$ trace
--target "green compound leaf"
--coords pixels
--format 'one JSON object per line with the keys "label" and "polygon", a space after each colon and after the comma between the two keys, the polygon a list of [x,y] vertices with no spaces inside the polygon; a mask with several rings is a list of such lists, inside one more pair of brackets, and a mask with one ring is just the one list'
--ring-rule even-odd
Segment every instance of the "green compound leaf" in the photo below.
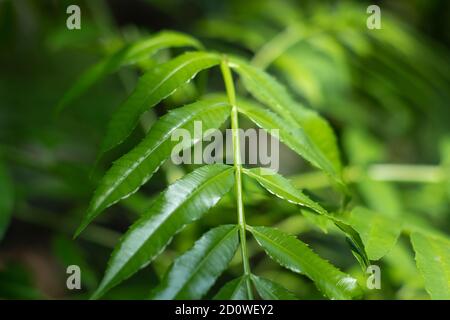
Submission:
{"label": "green compound leaf", "polygon": [[224,225],[211,230],[201,237],[190,250],[176,259],[172,267],[166,274],[160,285],[153,291],[150,298],[163,300],[176,299],[201,299],[207,292],[219,276],[225,270],[236,251],[239,242],[238,237],[238,228],[234,225]]}
{"label": "green compound leaf", "polygon": [[135,192],[150,179],[160,166],[171,154],[178,141],[172,141],[172,133],[178,129],[184,129],[188,131],[192,139],[183,142],[187,148],[194,143],[194,121],[201,121],[204,131],[214,128],[218,128],[228,117],[230,113],[230,108],[228,104],[217,100],[210,99],[193,103],[171,111],[156,122],[151,128],[144,140],[132,150],[115,162],[100,182],[85,216],[75,235],[77,235],[97,216],[105,209]]}
{"label": "green compound leaf", "polygon": [[180,87],[191,80],[198,72],[212,67],[220,63],[220,56],[216,54],[198,51],[185,53],[165,63],[158,65],[151,69],[140,78],[136,87],[132,93],[113,115],[109,123],[106,135],[102,145],[101,153],[108,151],[118,145],[126,139],[135,127],[142,113],[153,107]]}
{"label": "green compound leaf", "polygon": [[180,231],[184,226],[197,220],[220,200],[222,196],[230,190],[234,183],[234,172],[233,167],[217,164],[204,166],[187,175],[170,186],[154,201],[149,209],[127,232],[116,247],[110,259],[103,279],[92,298],[99,298],[107,291],[127,278],[152,261],[165,247],[176,233]]}

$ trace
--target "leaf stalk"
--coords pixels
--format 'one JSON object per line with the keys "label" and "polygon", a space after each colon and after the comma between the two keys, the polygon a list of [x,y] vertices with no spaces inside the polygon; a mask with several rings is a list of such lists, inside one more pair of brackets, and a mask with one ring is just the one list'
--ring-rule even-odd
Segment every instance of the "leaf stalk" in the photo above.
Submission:
{"label": "leaf stalk", "polygon": [[235,184],[237,204],[238,223],[239,229],[240,244],[243,264],[244,274],[247,278],[246,281],[247,291],[249,299],[253,299],[253,294],[250,282],[249,280],[251,275],[250,267],[246,242],[246,224],[242,194],[242,179],[241,174],[242,170],[240,148],[238,114],[236,103],[236,98],[234,85],[232,76],[226,56],[221,63],[221,69],[229,102],[231,106],[231,122],[234,164],[235,172]]}

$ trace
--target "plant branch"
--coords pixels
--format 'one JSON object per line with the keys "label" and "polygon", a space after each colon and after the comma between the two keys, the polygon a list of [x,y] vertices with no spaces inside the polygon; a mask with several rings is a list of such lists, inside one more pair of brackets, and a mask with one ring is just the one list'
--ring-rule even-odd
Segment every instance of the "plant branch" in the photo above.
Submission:
{"label": "plant branch", "polygon": [[231,105],[231,120],[232,136],[233,150],[235,174],[235,182],[237,205],[240,242],[244,273],[247,277],[246,282],[247,290],[249,298],[253,300],[253,294],[249,278],[251,274],[246,241],[246,225],[243,202],[242,195],[241,159],[240,154],[239,127],[235,92],[233,80],[226,57],[224,58],[221,64],[221,69],[224,81],[229,102]]}

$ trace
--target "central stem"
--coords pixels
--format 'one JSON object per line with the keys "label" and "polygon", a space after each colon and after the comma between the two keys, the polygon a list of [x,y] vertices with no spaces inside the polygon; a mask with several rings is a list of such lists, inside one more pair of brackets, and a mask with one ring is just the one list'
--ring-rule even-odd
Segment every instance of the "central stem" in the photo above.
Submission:
{"label": "central stem", "polygon": [[244,271],[244,275],[247,276],[246,282],[248,297],[253,300],[253,295],[249,279],[251,274],[246,243],[246,226],[243,202],[242,197],[241,159],[240,154],[239,126],[238,121],[238,115],[236,103],[236,99],[233,80],[226,58],[221,62],[221,69],[224,80],[228,98],[231,107],[231,122],[232,136],[233,150],[235,174],[235,181],[237,205],[238,220],[240,241],[241,251]]}

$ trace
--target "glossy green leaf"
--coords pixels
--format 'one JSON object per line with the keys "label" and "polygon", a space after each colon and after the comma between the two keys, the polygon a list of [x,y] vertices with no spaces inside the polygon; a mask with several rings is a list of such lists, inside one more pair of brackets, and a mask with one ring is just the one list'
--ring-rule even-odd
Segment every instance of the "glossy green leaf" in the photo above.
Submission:
{"label": "glossy green leaf", "polygon": [[159,286],[153,291],[150,298],[159,300],[180,299],[200,299],[210,288],[223,271],[226,269],[230,261],[233,257],[239,244],[238,229],[236,225],[224,225],[211,230],[201,237],[190,250],[176,259],[172,267],[166,274]]}
{"label": "glossy green leaf", "polygon": [[98,298],[108,290],[127,278],[152,261],[165,247],[176,233],[180,231],[184,226],[198,219],[219,201],[221,197],[229,191],[234,182],[234,172],[233,167],[218,164],[204,166],[187,175],[170,186],[153,202],[150,208],[127,232],[116,247],[111,257],[103,279],[92,298]]}
{"label": "glossy green leaf", "polygon": [[281,265],[297,273],[303,274],[310,278],[321,292],[328,297],[332,299],[350,299],[361,295],[361,291],[355,279],[339,270],[328,262],[320,257],[310,249],[307,245],[291,235],[276,229],[267,227],[248,227],[249,231],[251,232],[259,244],[271,258]]}
{"label": "glossy green leaf", "polygon": [[251,279],[259,295],[265,300],[297,300],[296,296],[280,285],[269,280],[253,275],[252,274]]}
{"label": "glossy green leaf", "polygon": [[243,169],[243,173],[256,180],[267,190],[278,197],[287,201],[298,205],[305,206],[319,213],[324,215],[328,215],[327,211],[300,191],[293,186],[287,179],[280,175],[270,171],[264,168],[255,168],[253,169]]}
{"label": "glossy green leaf", "polygon": [[182,33],[170,31],[163,31],[153,35],[141,39],[122,48],[105,58],[85,71],[65,94],[57,107],[57,111],[60,111],[75,99],[79,97],[93,85],[109,74],[113,73],[123,66],[131,65],[148,58],[159,50],[171,47],[189,47],[201,48],[201,44],[195,39],[188,35]]}
{"label": "glossy green leaf", "polygon": [[209,99],[193,103],[171,111],[166,115],[160,118],[151,128],[144,140],[132,150],[115,162],[102,179],[94,195],[83,221],[77,231],[77,235],[99,214],[106,208],[137,191],[144,183],[148,181],[161,164],[171,155],[174,146],[178,144],[178,141],[172,141],[172,133],[178,129],[184,129],[188,131],[191,137],[190,141],[183,141],[183,146],[190,147],[194,142],[194,121],[201,121],[203,132],[212,128],[218,128],[228,117],[230,113],[230,108],[228,104],[218,100]]}
{"label": "glossy green leaf", "polygon": [[411,233],[411,240],[416,254],[415,257],[417,266],[425,282],[425,286],[432,299],[446,300],[450,300],[450,241],[443,238],[437,238],[424,234],[416,232]]}
{"label": "glossy green leaf", "polygon": [[239,112],[245,115],[257,125],[270,133],[273,130],[279,130],[278,134],[279,134],[278,138],[295,152],[317,167],[320,167],[316,158],[316,154],[313,149],[306,134],[302,128],[277,115],[277,114],[264,108],[256,103],[251,102],[243,99],[238,99],[237,103]]}
{"label": "glossy green leaf", "polygon": [[284,87],[274,78],[262,70],[251,66],[243,61],[236,59],[232,59],[230,65],[242,78],[245,87],[255,98],[269,107],[284,118],[292,126],[300,126],[306,134],[302,142],[308,150],[306,159],[332,176],[341,183],[341,166],[338,149],[334,133],[328,123],[315,112],[304,108],[292,99]]}
{"label": "glossy green leaf", "polygon": [[214,300],[249,300],[246,281],[249,281],[246,276],[242,276],[231,281],[225,284],[220,290],[214,297]]}
{"label": "glossy green leaf", "polygon": [[399,236],[402,229],[402,225],[400,221],[391,219],[385,216],[361,207],[354,208],[346,220],[360,235],[365,247],[365,249],[370,260],[377,260],[384,256],[395,244]]}
{"label": "glossy green leaf", "polygon": [[14,203],[14,195],[12,182],[8,173],[5,166],[0,162],[0,241],[1,241],[9,225],[12,214],[13,207]]}
{"label": "glossy green leaf", "polygon": [[105,152],[115,147],[127,138],[136,125],[142,113],[153,107],[180,87],[191,80],[197,73],[220,63],[220,56],[216,54],[204,52],[187,52],[165,63],[158,65],[151,69],[140,78],[136,87],[132,93],[113,115],[108,125],[107,132],[102,147],[102,152]]}

